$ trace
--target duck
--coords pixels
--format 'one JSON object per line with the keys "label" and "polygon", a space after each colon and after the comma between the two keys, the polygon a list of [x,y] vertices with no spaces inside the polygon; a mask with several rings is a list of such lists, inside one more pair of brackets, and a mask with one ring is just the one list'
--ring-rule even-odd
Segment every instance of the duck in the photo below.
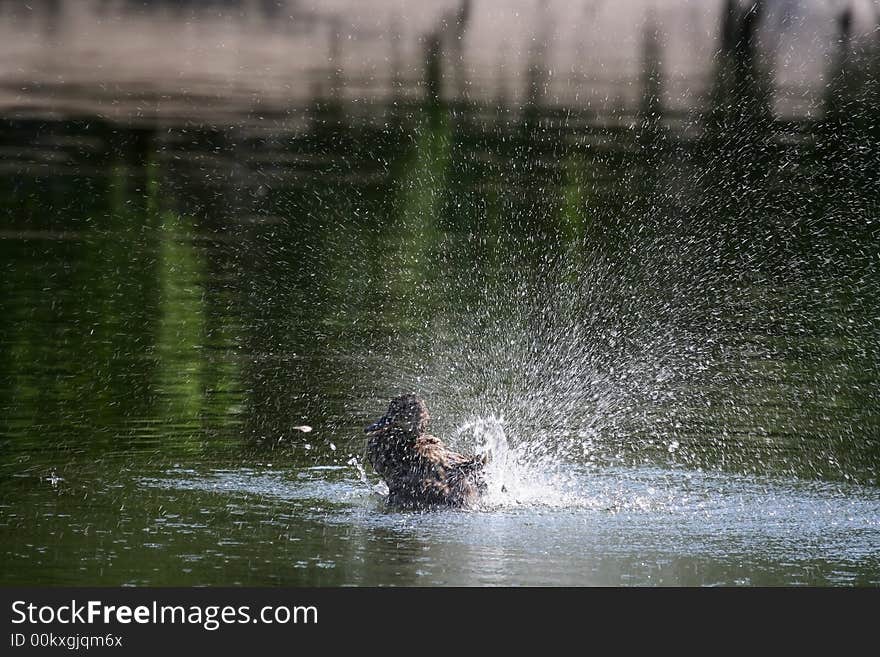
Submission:
{"label": "duck", "polygon": [[488,453],[468,457],[451,450],[438,438],[427,433],[430,416],[425,402],[414,393],[400,395],[392,399],[384,415],[364,429],[368,436],[366,451],[367,460],[388,487],[387,504],[392,507],[422,510],[434,508],[466,508],[475,506],[486,489],[483,470],[489,459]]}

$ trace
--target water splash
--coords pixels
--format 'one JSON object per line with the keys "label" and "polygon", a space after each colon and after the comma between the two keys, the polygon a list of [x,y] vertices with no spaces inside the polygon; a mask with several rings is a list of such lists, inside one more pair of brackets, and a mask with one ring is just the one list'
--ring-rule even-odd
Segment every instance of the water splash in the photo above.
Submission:
{"label": "water splash", "polygon": [[512,479],[510,450],[503,424],[503,418],[491,415],[487,418],[477,418],[466,422],[455,431],[454,440],[459,441],[464,438],[469,442],[478,445],[476,453],[487,457],[488,462],[484,470],[488,489],[485,497],[489,500],[497,498],[508,491],[508,479]]}
{"label": "water splash", "polygon": [[[471,452],[479,444],[475,437],[491,441],[504,429],[512,461],[542,471],[565,461],[589,464],[603,458],[613,461],[635,441],[653,440],[664,445],[683,442],[676,433],[683,416],[711,375],[718,358],[718,331],[711,326],[712,296],[686,294],[691,269],[657,255],[665,253],[652,241],[651,258],[644,258],[645,250],[626,253],[596,249],[583,253],[562,252],[544,257],[538,266],[527,267],[511,244],[506,268],[487,281],[485,271],[461,270],[449,282],[448,296],[459,299],[452,311],[434,318],[430,326],[431,349],[424,349],[426,335],[420,332],[408,343],[399,339],[380,376],[392,392],[415,387],[428,401],[433,416],[439,420],[439,436],[453,435],[452,445]],[[474,418],[456,430],[442,422],[464,417]],[[687,382],[690,398],[680,396],[682,382]],[[648,284],[664,291],[645,295]],[[462,285],[464,278],[473,282],[469,288]]]}
{"label": "water splash", "polygon": [[[879,352],[875,316],[848,301],[846,283],[854,273],[807,266],[826,246],[804,256],[776,253],[779,229],[742,216],[721,226],[710,214],[641,218],[641,222],[613,225],[614,241],[592,237],[570,243],[551,238],[527,244],[514,237],[485,248],[450,240],[439,245],[433,269],[393,309],[406,319],[364,364],[371,370],[361,379],[376,387],[357,395],[359,407],[376,407],[403,391],[416,391],[426,399],[437,424],[433,431],[461,452],[472,452],[477,445],[473,432],[455,430],[463,418],[504,418],[505,434],[516,462],[541,472],[566,463],[593,466],[652,464],[720,467],[757,474],[774,469],[788,474],[876,481],[876,467],[871,444],[853,438],[854,408],[871,407],[877,394],[855,379],[858,368],[876,370],[870,356]],[[875,421],[862,412],[857,423],[871,427]],[[497,262],[486,267],[486,249]],[[841,362],[841,367],[824,367],[829,360]]]}
{"label": "water splash", "polygon": [[365,469],[358,458],[356,456],[352,456],[347,462],[347,464],[353,467],[356,471],[358,475],[358,481],[365,484],[369,483],[367,478]]}
{"label": "water splash", "polygon": [[536,463],[530,455],[527,442],[521,442],[519,446],[512,448],[508,440],[503,417],[491,415],[487,417],[469,420],[455,430],[452,440],[476,445],[476,453],[489,455],[489,460],[484,471],[487,489],[481,500],[480,509],[489,510],[520,506],[537,507],[599,507],[603,503],[583,493],[584,488],[575,472],[551,458],[545,458]]}
{"label": "water splash", "polygon": [[354,468],[358,475],[358,481],[362,484],[369,485],[371,492],[381,497],[387,497],[389,490],[387,484],[381,480],[376,483],[371,485],[371,483],[367,476],[364,466],[356,456],[352,456],[346,463]]}

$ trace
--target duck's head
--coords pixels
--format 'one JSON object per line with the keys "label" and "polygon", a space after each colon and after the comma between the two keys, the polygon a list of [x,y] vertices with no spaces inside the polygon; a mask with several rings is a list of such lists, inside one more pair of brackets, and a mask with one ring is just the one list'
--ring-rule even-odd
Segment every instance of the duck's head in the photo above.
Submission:
{"label": "duck's head", "polygon": [[376,437],[387,435],[406,436],[416,438],[423,434],[427,428],[430,417],[425,403],[414,394],[405,394],[392,399],[388,409],[384,415],[375,422],[365,428],[365,432]]}

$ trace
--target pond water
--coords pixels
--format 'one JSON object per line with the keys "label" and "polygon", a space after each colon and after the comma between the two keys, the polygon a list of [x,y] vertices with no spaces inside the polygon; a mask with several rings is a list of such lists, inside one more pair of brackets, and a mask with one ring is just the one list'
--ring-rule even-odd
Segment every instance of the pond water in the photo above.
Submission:
{"label": "pond water", "polygon": [[[446,55],[426,50],[424,94],[354,99],[322,94],[279,110],[260,107],[221,119],[189,97],[188,116],[110,116],[98,106],[58,112],[6,103],[0,127],[0,553],[3,585],[879,585],[880,581],[880,156],[877,56],[832,57],[827,96],[794,117],[775,115],[767,81],[755,72],[749,47],[721,48],[704,104],[664,111],[655,42],[647,38],[637,106],[607,109],[551,102],[534,93],[515,103],[448,98],[438,91]],[[475,510],[414,513],[385,508],[374,472],[363,468],[364,426],[381,415],[391,397],[412,390],[426,398],[437,434],[463,453],[491,445],[497,455],[488,498]],[[48,94],[59,105],[83,91],[79,87]]]}

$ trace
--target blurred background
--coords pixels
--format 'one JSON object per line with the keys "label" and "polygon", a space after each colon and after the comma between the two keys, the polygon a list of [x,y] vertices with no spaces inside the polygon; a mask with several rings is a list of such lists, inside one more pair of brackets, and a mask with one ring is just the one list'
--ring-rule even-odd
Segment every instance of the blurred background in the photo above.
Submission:
{"label": "blurred background", "polygon": [[392,102],[423,100],[430,93],[446,103],[511,107],[516,118],[527,106],[587,111],[606,122],[625,123],[640,109],[645,97],[646,58],[657,60],[657,87],[666,122],[682,122],[689,112],[706,108],[717,76],[716,54],[750,43],[772,89],[767,102],[777,118],[787,119],[817,118],[844,39],[849,50],[866,55],[874,46],[878,8],[869,0],[810,1],[784,0],[765,2],[750,17],[745,3],[632,0],[622,3],[599,1],[434,2],[420,7],[402,0],[348,1],[222,0],[139,1],[107,0],[18,2],[1,2],[3,107],[9,111],[82,112],[131,123],[197,121],[282,127],[290,131],[308,129],[301,110],[331,100],[345,105],[345,114],[362,121],[382,122]]}
{"label": "blurred background", "polygon": [[[517,462],[543,470],[643,466],[736,474],[868,487],[839,499],[867,504],[847,534],[865,539],[851,552],[811,552],[807,583],[878,583],[876,496],[880,458],[880,4],[866,0],[393,1],[303,0],[0,0],[0,500],[1,552],[23,566],[3,583],[416,583],[481,582],[470,569],[444,580],[449,563],[360,571],[357,558],[388,555],[378,545],[409,541],[418,555],[419,536],[343,522],[328,536],[325,517],[358,489],[363,426],[380,415],[391,396],[414,389],[427,398],[439,433],[463,451],[480,446],[474,422],[500,416]],[[589,582],[792,583],[801,571],[758,540],[742,549],[763,555],[750,565],[706,554],[649,568],[639,558],[600,567]],[[307,565],[283,576],[255,563],[254,532],[267,544],[300,533],[312,538],[284,554]],[[287,495],[287,479],[213,479],[217,472],[301,467],[300,475],[345,486]],[[312,509],[309,521],[260,506],[271,496]],[[262,502],[202,495],[227,485]],[[213,519],[205,525],[178,524],[194,513]],[[560,568],[584,545],[574,536]],[[351,531],[367,545],[348,553]],[[793,535],[825,531],[797,523]],[[584,583],[568,574],[550,583]],[[760,519],[762,501],[744,515]]]}

